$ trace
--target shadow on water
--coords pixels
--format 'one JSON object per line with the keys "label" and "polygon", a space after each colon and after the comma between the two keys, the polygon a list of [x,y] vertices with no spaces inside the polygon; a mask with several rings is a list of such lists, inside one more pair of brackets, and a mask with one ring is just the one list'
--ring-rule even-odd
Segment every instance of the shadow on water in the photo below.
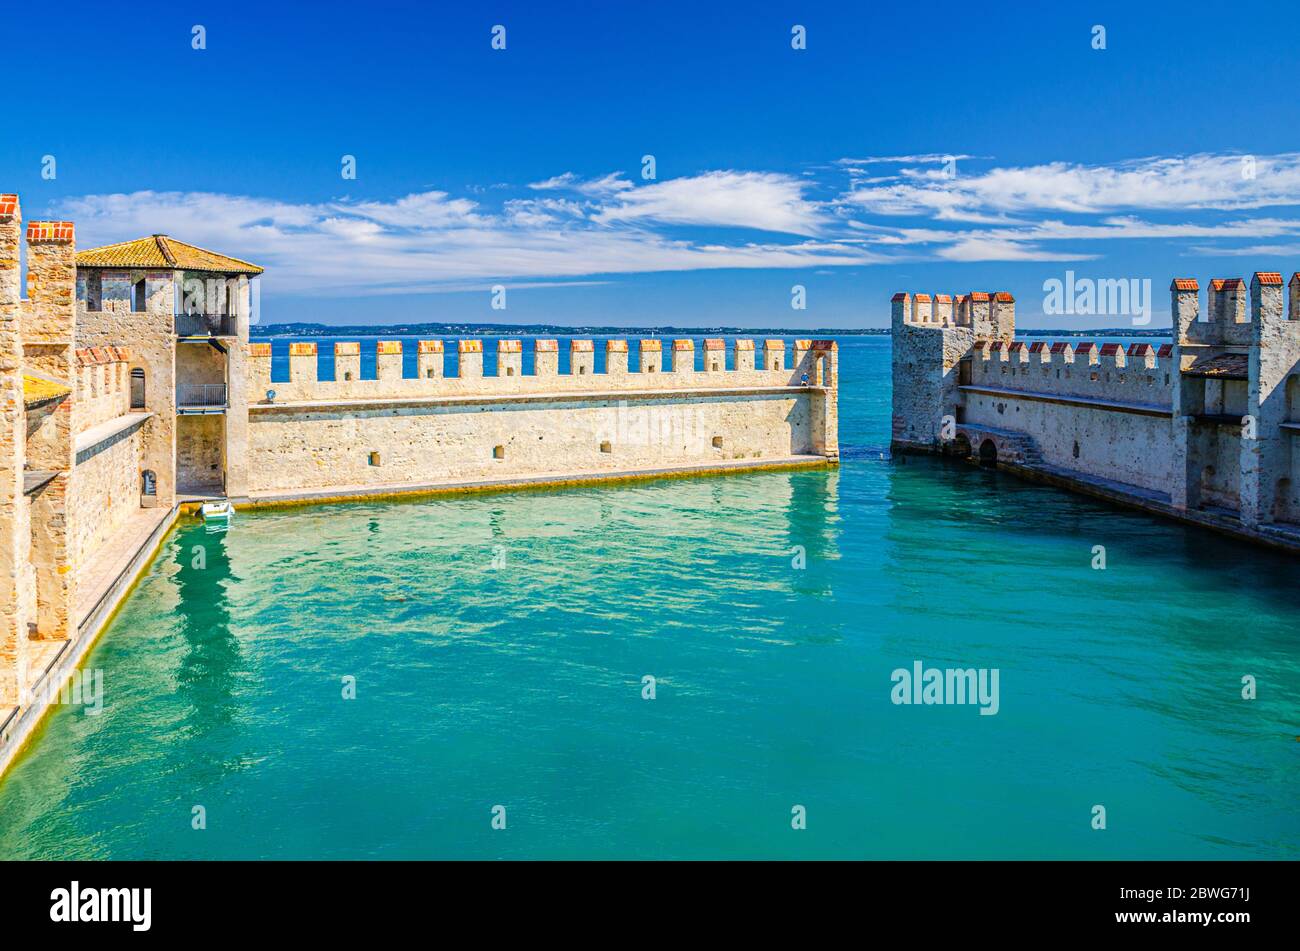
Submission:
{"label": "shadow on water", "polygon": [[1123,543],[1131,549],[1132,557],[1152,560],[1148,570],[1153,573],[1174,569],[1187,575],[1187,584],[1207,590],[1241,589],[1283,611],[1293,611],[1298,600],[1293,586],[1297,562],[1294,556],[1201,528],[1022,479],[1008,473],[939,457],[909,456],[907,465],[889,464],[887,498],[890,505],[892,525],[885,536],[908,548],[917,540],[917,525],[959,525],[965,530],[986,530],[1013,543],[1023,539],[1083,545]]}

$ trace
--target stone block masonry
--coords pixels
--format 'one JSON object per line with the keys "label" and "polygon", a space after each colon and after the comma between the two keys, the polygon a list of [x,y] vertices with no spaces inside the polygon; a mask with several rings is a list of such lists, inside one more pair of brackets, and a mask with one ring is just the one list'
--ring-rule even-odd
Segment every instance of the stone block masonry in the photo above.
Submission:
{"label": "stone block masonry", "polygon": [[1300,472],[1300,272],[1291,277],[1288,297],[1280,272],[1257,272],[1249,283],[1239,278],[1212,279],[1202,314],[1199,282],[1182,277],[1171,282],[1174,342],[1156,349],[1147,343],[1029,342],[1014,339],[1014,299],[1008,292],[959,294],[951,307],[935,308],[929,294],[898,293],[892,300],[893,383],[892,446],[895,451],[937,452],[1006,467],[1029,476],[1293,551],[1300,551],[1300,501],[1296,477]]}
{"label": "stone block masonry", "polygon": [[28,654],[27,639],[28,624],[35,616],[30,596],[31,582],[28,571],[30,548],[29,506],[24,494],[24,452],[26,417],[23,393],[20,274],[21,211],[17,194],[0,194],[0,719],[17,703]]}
{"label": "stone block masonry", "polygon": [[[736,340],[736,369],[727,369],[719,340],[706,343],[706,372],[695,373],[693,341],[674,341],[672,367],[663,371],[657,340],[640,340],[640,369],[628,371],[628,340],[608,340],[604,373],[595,372],[593,340],[571,340],[569,372],[558,373],[557,340],[499,341],[496,377],[482,375],[482,341],[457,340],[459,367],[455,377],[441,374],[442,341],[419,341],[418,376],[402,378],[399,366],[370,380],[359,379],[360,343],[335,343],[334,379],[319,379],[315,343],[290,344],[290,382],[270,382],[271,345],[248,344],[251,384],[247,473],[248,500],[265,500],[303,489],[404,487],[413,484],[458,483],[635,471],[750,461],[756,465],[792,460],[832,462],[838,458],[836,399],[838,350],[834,341],[797,340],[788,360],[783,340],[766,341],[764,369],[753,368],[753,340]],[[400,358],[400,344],[380,340],[376,346],[377,364],[389,351]],[[524,347],[532,343],[534,372],[523,374]]]}

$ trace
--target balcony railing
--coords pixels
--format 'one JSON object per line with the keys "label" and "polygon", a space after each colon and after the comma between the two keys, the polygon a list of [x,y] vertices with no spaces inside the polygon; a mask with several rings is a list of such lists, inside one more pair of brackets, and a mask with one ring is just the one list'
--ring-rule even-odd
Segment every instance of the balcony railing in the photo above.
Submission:
{"label": "balcony railing", "polygon": [[235,336],[237,332],[237,317],[228,315],[178,314],[175,317],[175,328],[178,336]]}
{"label": "balcony railing", "polygon": [[177,390],[177,406],[182,407],[226,407],[226,384],[179,384]]}

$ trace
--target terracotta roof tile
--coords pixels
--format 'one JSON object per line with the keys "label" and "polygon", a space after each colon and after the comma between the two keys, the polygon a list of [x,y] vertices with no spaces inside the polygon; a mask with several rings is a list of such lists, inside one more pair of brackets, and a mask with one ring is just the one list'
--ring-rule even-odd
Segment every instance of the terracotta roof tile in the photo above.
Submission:
{"label": "terracotta roof tile", "polygon": [[1194,279],[1174,279],[1171,286],[1171,290],[1186,291],[1199,291],[1199,283]]}
{"label": "terracotta roof tile", "polygon": [[1280,272],[1255,272],[1254,279],[1260,284],[1266,286],[1281,286],[1283,282]]}
{"label": "terracotta roof tile", "polygon": [[1248,355],[1230,353],[1217,356],[1197,358],[1190,367],[1183,371],[1187,375],[1210,378],[1248,380]]}
{"label": "terracotta roof tile", "polygon": [[264,269],[248,262],[191,245],[163,235],[155,235],[147,237],[78,252],[76,262],[78,267],[140,268],[182,269],[188,271],[231,273],[254,275],[262,274]]}

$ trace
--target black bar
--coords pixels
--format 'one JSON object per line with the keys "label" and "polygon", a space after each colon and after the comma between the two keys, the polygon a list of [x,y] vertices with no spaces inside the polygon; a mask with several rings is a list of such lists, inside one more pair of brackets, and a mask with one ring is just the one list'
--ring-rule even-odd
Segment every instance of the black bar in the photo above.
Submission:
{"label": "black bar", "polygon": [[[1287,863],[1001,862],[719,863],[158,862],[0,863],[3,900],[1,921],[6,939],[66,935],[130,938],[194,936],[209,940],[270,936],[339,938],[435,927],[450,938],[449,923],[469,925],[479,937],[530,926],[578,935],[595,930],[597,922],[623,922],[621,932],[677,942],[689,920],[723,922],[731,936],[768,936],[774,927],[806,934],[910,935],[925,948],[937,937],[983,943],[1021,937],[1135,936],[1144,940],[1202,935],[1223,943],[1291,930],[1295,867]],[[52,921],[52,915],[68,914],[74,880],[86,914],[100,904],[100,889],[148,889],[148,930],[143,929],[144,891],[129,905],[120,891],[118,922]]]}

